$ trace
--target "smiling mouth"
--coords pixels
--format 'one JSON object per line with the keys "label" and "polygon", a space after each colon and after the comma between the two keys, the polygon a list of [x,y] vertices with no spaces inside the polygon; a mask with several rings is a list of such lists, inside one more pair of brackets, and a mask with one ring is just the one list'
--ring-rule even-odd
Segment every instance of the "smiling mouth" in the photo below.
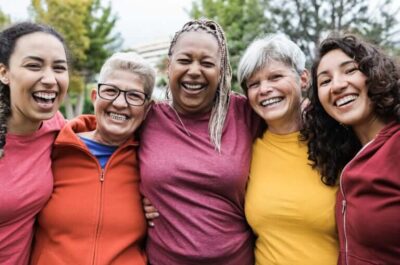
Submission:
{"label": "smiling mouth", "polygon": [[55,100],[57,96],[57,93],[55,92],[44,92],[40,91],[42,92],[34,92],[32,95],[35,101],[39,103],[46,103],[44,104],[54,103]]}
{"label": "smiling mouth", "polygon": [[110,112],[108,114],[111,119],[120,121],[124,121],[128,119],[128,116],[121,114]]}
{"label": "smiling mouth", "polygon": [[358,98],[358,95],[350,95],[346,96],[335,101],[334,105],[338,107],[340,107],[348,104],[354,101]]}
{"label": "smiling mouth", "polygon": [[206,85],[202,84],[196,84],[182,83],[182,85],[185,89],[193,91],[197,91],[202,89],[206,87]]}
{"label": "smiling mouth", "polygon": [[265,100],[261,102],[261,106],[265,107],[280,103],[285,98],[281,97],[272,97],[274,98],[270,98]]}

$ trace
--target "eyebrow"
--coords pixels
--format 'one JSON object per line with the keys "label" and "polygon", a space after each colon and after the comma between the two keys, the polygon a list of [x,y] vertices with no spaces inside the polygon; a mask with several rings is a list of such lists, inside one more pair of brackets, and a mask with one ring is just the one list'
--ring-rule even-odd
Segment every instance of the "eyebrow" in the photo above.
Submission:
{"label": "eyebrow", "polygon": [[[355,61],[351,59],[352,60],[348,60],[343,62],[338,66],[341,68],[344,66],[349,65],[347,64],[355,63]],[[323,71],[317,74],[317,79],[320,75],[324,74],[327,74],[328,70],[324,70],[326,71]]]}
{"label": "eyebrow", "polygon": [[[41,62],[44,62],[45,60],[43,58],[35,56],[28,56],[23,59],[29,59]],[[57,59],[59,60],[55,60],[54,63],[67,63],[67,61],[63,59]]]}

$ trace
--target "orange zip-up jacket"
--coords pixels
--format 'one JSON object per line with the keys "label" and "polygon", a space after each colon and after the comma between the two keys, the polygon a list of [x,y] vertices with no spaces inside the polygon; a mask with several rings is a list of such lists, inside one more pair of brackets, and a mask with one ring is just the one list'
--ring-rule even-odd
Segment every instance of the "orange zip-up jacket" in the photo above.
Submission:
{"label": "orange zip-up jacket", "polygon": [[141,196],[139,192],[139,177],[136,151],[138,144],[133,137],[119,147],[113,154],[103,170],[97,160],[75,133],[94,130],[96,126],[95,116],[91,115],[83,115],[68,123],[62,130],[56,140],[53,152],[53,161],[54,189],[51,197],[47,204],[38,216],[38,223],[31,260],[31,264],[52,265],[106,265],[133,264],[137,265],[146,264],[147,260],[144,251],[144,241],[146,233],[146,223],[141,203]]}

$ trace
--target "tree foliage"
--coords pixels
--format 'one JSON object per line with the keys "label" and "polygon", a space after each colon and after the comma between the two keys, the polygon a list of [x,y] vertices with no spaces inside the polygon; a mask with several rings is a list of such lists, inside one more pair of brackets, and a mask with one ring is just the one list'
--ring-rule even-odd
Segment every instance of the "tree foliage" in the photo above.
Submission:
{"label": "tree foliage", "polygon": [[1,30],[11,22],[11,20],[9,16],[10,15],[5,14],[0,8],[0,30]]}
{"label": "tree foliage", "polygon": [[370,10],[371,2],[363,0],[269,0],[269,9],[266,9],[265,15],[271,18],[274,31],[282,32],[286,34],[299,45],[310,58],[314,57],[315,48],[320,42],[324,38],[331,32],[352,32],[363,36],[370,41],[389,49],[393,49],[396,45],[395,37],[396,33],[395,29],[398,24],[397,16],[399,9],[393,9],[392,0],[387,0],[381,1],[375,10]]}
{"label": "tree foliage", "polygon": [[395,50],[399,43],[399,27],[397,17],[400,9],[394,7],[394,0],[380,0],[376,8],[370,10],[371,2],[367,0],[197,0],[192,3],[191,16],[195,18],[203,16],[216,20],[225,30],[231,54],[233,69],[236,70],[239,57],[244,50],[255,37],[273,32],[280,32],[286,34],[300,46],[310,60],[314,57],[315,48],[331,31],[342,32],[351,32],[359,34],[371,41],[389,50]]}

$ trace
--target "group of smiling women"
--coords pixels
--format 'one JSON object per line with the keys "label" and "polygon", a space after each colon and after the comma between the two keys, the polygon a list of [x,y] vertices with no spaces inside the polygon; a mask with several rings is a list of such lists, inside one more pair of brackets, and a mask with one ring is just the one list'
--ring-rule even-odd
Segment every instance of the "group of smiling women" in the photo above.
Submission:
{"label": "group of smiling women", "polygon": [[253,41],[243,53],[236,73],[245,96],[231,92],[231,71],[227,43],[222,28],[214,21],[202,19],[189,21],[174,36],[168,52],[168,99],[159,103],[151,100],[155,77],[154,68],[133,52],[116,53],[105,62],[100,72],[98,84],[90,93],[95,115],[83,115],[67,122],[58,111],[69,84],[69,56],[62,37],[49,26],[30,23],[20,23],[3,30],[0,36],[0,264],[11,265],[44,264],[253,265],[400,264],[400,71],[397,62],[377,47],[353,35],[332,35],[321,42],[310,72],[306,70],[306,56],[296,44],[283,35],[270,35]]}

